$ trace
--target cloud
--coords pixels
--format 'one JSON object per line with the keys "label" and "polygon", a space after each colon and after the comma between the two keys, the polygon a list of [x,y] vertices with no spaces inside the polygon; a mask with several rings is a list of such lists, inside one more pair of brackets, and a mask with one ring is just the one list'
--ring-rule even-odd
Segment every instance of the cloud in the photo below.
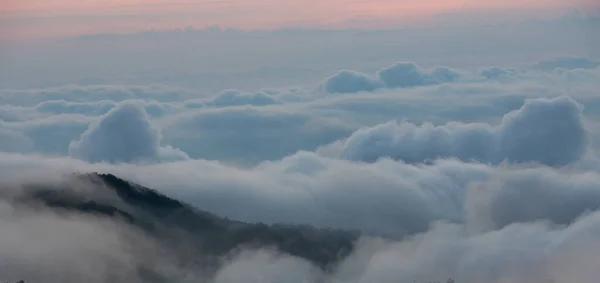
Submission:
{"label": "cloud", "polygon": [[[4,178],[1,183],[2,193],[0,197],[0,226],[2,230],[0,241],[0,255],[2,280],[13,282],[20,280],[27,282],[46,282],[50,283],[69,282],[149,282],[141,271],[150,268],[159,274],[175,267],[170,257],[163,253],[164,249],[152,237],[140,230],[128,225],[116,218],[109,219],[86,214],[80,214],[73,211],[63,211],[51,210],[40,203],[21,201],[24,196],[24,185],[32,185],[41,180],[47,188],[58,187],[66,184],[65,176],[55,175],[49,178],[44,178],[40,174],[16,182],[17,178]],[[97,201],[111,193],[95,183],[70,181],[67,187],[77,191],[85,191],[90,199]]]}
{"label": "cloud", "polygon": [[521,109],[509,113],[504,116],[500,125],[450,123],[442,126],[435,126],[429,123],[418,126],[414,124],[391,122],[359,130],[350,136],[344,143],[341,156],[346,159],[372,162],[383,157],[389,157],[411,163],[417,163],[442,157],[455,157],[465,161],[474,160],[496,164],[506,159],[511,162],[536,162],[551,166],[561,166],[579,160],[587,151],[590,141],[589,133],[584,124],[581,105],[568,97],[558,97],[560,98],[527,100]]}
{"label": "cloud", "polygon": [[93,102],[70,102],[63,100],[54,100],[52,101],[46,101],[39,104],[35,106],[36,110],[43,113],[56,114],[78,114],[90,116],[103,115],[116,106],[116,102],[108,100],[99,101]]}
{"label": "cloud", "polygon": [[234,219],[251,222],[311,224],[316,226],[356,230],[395,237],[427,231],[432,223],[441,220],[468,225],[471,231],[487,231],[504,227],[510,224],[544,220],[560,224],[570,223],[587,211],[596,211],[600,206],[600,177],[597,172],[554,168],[539,166],[518,166],[500,167],[449,160],[438,160],[429,165],[413,165],[384,159],[375,163],[358,163],[322,157],[310,152],[302,152],[278,161],[268,162],[249,168],[239,168],[205,160],[195,160],[143,165],[125,164],[121,165],[93,164],[62,158],[44,158],[3,154],[0,169],[1,177],[8,176],[6,180],[22,175],[29,180],[35,177],[75,171],[113,173],[124,178],[158,190],[172,197],[183,200],[205,210]]}
{"label": "cloud", "polygon": [[[600,187],[600,174],[589,172],[576,172],[545,167],[497,167],[446,160],[422,167],[388,160],[368,164],[329,159],[305,153],[245,170],[200,160],[148,165],[124,165],[90,164],[76,160],[4,154],[0,156],[0,173],[4,184],[20,175],[11,174],[10,169],[18,170],[27,181],[50,184],[47,178],[68,169],[110,171],[151,184],[171,196],[176,195],[199,207],[234,211],[246,218],[260,217],[267,222],[282,220],[307,220],[322,225],[330,221],[336,225],[359,228],[385,233],[386,229],[406,227],[424,215],[434,216],[421,232],[398,240],[365,237],[360,240],[353,253],[326,274],[302,259],[269,250],[247,249],[233,255],[223,262],[210,282],[279,282],[287,277],[293,282],[354,282],[443,281],[451,277],[458,282],[538,282],[553,279],[557,282],[593,282],[599,274],[594,264],[598,260]],[[0,221],[4,234],[0,242],[3,252],[0,258],[8,264],[0,268],[9,279],[37,279],[52,283],[68,280],[105,281],[109,275],[113,282],[145,282],[138,276],[136,266],[156,267],[161,274],[193,280],[203,275],[199,270],[172,262],[173,254],[166,256],[142,234],[119,223],[78,215],[54,214],[41,209],[33,210],[18,208],[3,200],[0,204]],[[457,218],[439,222],[435,218],[446,219],[453,214]]]}
{"label": "cloud", "polygon": [[[151,100],[166,102],[179,101],[199,96],[196,92],[180,88],[165,86],[132,86],[114,85],[88,86],[66,85],[67,86],[36,89],[4,89],[0,90],[0,103],[4,105],[10,104],[16,106],[35,106],[41,103],[50,103],[46,105],[42,104],[40,110],[53,112],[60,111],[66,111],[72,113],[84,112],[84,105],[78,103],[88,102],[97,103],[104,101],[112,101],[117,102],[134,99]],[[96,107],[106,107],[106,105],[98,105],[88,109],[97,111]]]}
{"label": "cloud", "polygon": [[[263,160],[274,160],[301,150],[312,150],[336,140],[346,138],[354,131],[362,127],[372,127],[394,119],[419,124],[428,121],[435,125],[443,125],[451,122],[497,124],[506,113],[520,108],[526,98],[549,98],[567,94],[585,106],[584,113],[588,121],[593,121],[595,113],[600,109],[600,101],[596,97],[600,73],[597,68],[569,70],[560,69],[550,72],[537,72],[525,69],[519,70],[518,75],[508,78],[500,77],[489,80],[478,74],[460,68],[461,78],[455,83],[424,86],[408,89],[382,88],[372,92],[364,92],[351,95],[325,95],[311,87],[304,88],[251,91],[231,91],[212,97],[192,91],[166,87],[102,86],[74,87],[67,86],[60,88],[17,90],[2,90],[0,100],[20,105],[3,104],[0,108],[0,119],[4,119],[3,127],[26,137],[34,143],[33,152],[67,156],[69,144],[78,139],[85,130],[121,100],[130,97],[136,97],[132,101],[144,108],[154,126],[163,131],[163,141],[187,152],[194,158],[205,158],[239,162],[243,164],[255,164]],[[260,130],[249,134],[248,143],[230,141],[224,133],[236,127],[231,125],[215,127],[196,125],[186,122],[193,116],[206,117],[245,112],[249,121],[255,119],[259,120],[278,119],[273,115],[281,115],[282,121],[290,121],[285,117],[294,116],[310,121],[305,128],[299,122],[289,129],[290,140],[282,144],[272,145],[278,142]],[[302,135],[292,129],[296,126],[302,128]],[[242,106],[251,106],[252,111],[244,110]],[[230,134],[233,139],[242,135]],[[434,70],[423,71],[430,75]],[[245,123],[242,117],[237,123]],[[502,70],[513,70],[506,66]],[[109,96],[116,100],[106,100]],[[598,148],[597,142],[591,146]]]}
{"label": "cloud", "polygon": [[414,63],[400,62],[382,69],[378,73],[380,80],[384,82],[388,88],[403,88],[420,86],[431,85],[455,81],[461,76],[457,72],[446,67],[436,67],[429,73],[424,70],[419,66]]}
{"label": "cloud", "polygon": [[579,174],[572,176],[560,174],[547,170],[526,170],[520,173],[515,172],[509,177],[502,173],[497,174],[485,182],[475,183],[470,187],[465,202],[465,217],[471,231],[479,233],[483,231],[492,231],[503,228],[514,223],[526,223],[540,221],[547,221],[555,224],[566,225],[570,224],[584,214],[596,211],[600,208],[600,191],[595,188],[597,174]]}
{"label": "cloud", "polygon": [[94,119],[86,116],[73,114],[71,115],[56,115],[48,117],[43,117],[12,123],[5,123],[5,128],[18,132],[30,139],[34,143],[34,147],[33,151],[53,155],[59,155],[63,156],[68,154],[68,147],[70,142],[77,139],[88,127],[88,126]]}
{"label": "cloud", "polygon": [[600,216],[597,212],[579,219],[569,226],[557,226],[541,223],[515,224],[502,229],[487,233],[472,235],[464,232],[464,226],[441,224],[424,234],[397,243],[381,243],[366,241],[353,257],[346,260],[335,274],[335,278],[343,278],[345,282],[444,282],[450,277],[457,282],[473,283],[484,282],[511,282],[594,282],[600,275],[590,262],[595,262],[598,258],[597,253],[600,249],[598,242],[600,236],[598,229]]}
{"label": "cloud", "polygon": [[0,152],[16,152],[25,153],[31,151],[33,148],[33,143],[30,139],[18,132],[12,131],[13,130],[0,129]]}
{"label": "cloud", "polygon": [[184,152],[170,147],[160,147],[161,133],[153,127],[145,110],[138,105],[129,102],[125,102],[118,105],[98,121],[90,125],[88,129],[83,133],[78,141],[72,143],[69,147],[69,154],[74,157],[80,158],[92,162],[99,162],[104,161],[112,163],[123,162],[152,162],[160,160],[173,160],[186,159],[189,157]]}
{"label": "cloud", "polygon": [[315,150],[319,145],[326,144],[346,136],[355,129],[334,118],[324,118],[299,111],[293,108],[234,107],[218,109],[200,109],[172,116],[156,122],[163,129],[164,141],[184,151],[194,158],[212,159],[252,164],[260,161],[277,159],[294,153],[299,150]]}
{"label": "cloud", "polygon": [[556,58],[551,60],[542,61],[531,66],[531,69],[535,70],[544,71],[553,71],[558,68],[563,69],[569,70],[580,69],[592,69],[596,68],[600,66],[600,61],[596,61],[591,59],[587,57],[564,57],[560,58]]}
{"label": "cloud", "polygon": [[239,106],[245,105],[262,106],[266,105],[279,104],[279,102],[269,94],[263,92],[251,93],[245,93],[235,90],[228,90],[221,93],[216,97],[207,102],[208,105],[216,107]]}
{"label": "cloud", "polygon": [[480,75],[488,79],[510,79],[517,75],[519,71],[513,68],[506,68],[496,66],[492,67],[483,69],[480,71]]}
{"label": "cloud", "polygon": [[342,70],[336,74],[326,79],[322,86],[325,91],[329,93],[345,93],[368,92],[383,87],[383,83],[366,75],[355,71],[349,70]]}
{"label": "cloud", "polygon": [[325,82],[321,85],[321,89],[328,93],[346,93],[369,92],[382,88],[405,88],[438,84],[458,81],[461,76],[457,71],[444,66],[436,66],[428,72],[414,63],[399,62],[391,66],[378,70],[376,79],[362,73],[350,70],[343,70],[325,80]]}

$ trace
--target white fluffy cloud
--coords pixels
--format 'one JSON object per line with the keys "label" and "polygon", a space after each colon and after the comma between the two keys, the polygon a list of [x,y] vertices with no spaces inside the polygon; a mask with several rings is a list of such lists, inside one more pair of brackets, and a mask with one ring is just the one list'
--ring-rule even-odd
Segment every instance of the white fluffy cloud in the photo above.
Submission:
{"label": "white fluffy cloud", "polygon": [[589,133],[584,124],[581,105],[566,96],[548,100],[544,99],[528,100],[521,109],[506,114],[499,125],[450,123],[442,126],[435,126],[428,123],[418,126],[414,124],[392,122],[357,131],[346,140],[341,151],[342,157],[353,160],[374,161],[383,157],[389,157],[411,163],[423,162],[443,157],[455,157],[465,161],[474,160],[496,164],[505,160],[512,162],[535,162],[553,166],[561,166],[579,160],[587,151],[590,140]]}
{"label": "white fluffy cloud", "polygon": [[151,123],[145,110],[136,104],[124,102],[118,105],[99,120],[89,126],[89,128],[83,133],[78,141],[72,143],[69,148],[69,154],[74,157],[80,158],[92,162],[100,162],[102,161],[114,163],[121,162],[152,162],[160,160],[171,160],[188,159],[187,154],[179,150],[168,147],[161,147],[160,143],[161,137],[160,133]]}

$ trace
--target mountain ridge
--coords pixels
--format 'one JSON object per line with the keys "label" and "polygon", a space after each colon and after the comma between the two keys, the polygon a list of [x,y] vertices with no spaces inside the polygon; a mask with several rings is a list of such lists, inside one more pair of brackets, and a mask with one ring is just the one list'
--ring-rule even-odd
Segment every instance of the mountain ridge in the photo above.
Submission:
{"label": "mountain ridge", "polygon": [[38,184],[24,186],[25,192],[19,199],[22,204],[44,206],[58,213],[75,213],[94,216],[106,219],[117,220],[137,229],[161,243],[174,254],[186,254],[178,260],[194,262],[201,258],[204,266],[217,266],[222,259],[243,249],[272,249],[280,253],[291,255],[307,260],[324,270],[330,270],[351,253],[360,234],[356,232],[328,229],[320,229],[307,225],[248,223],[227,219],[202,210],[186,203],[169,197],[157,191],[123,179],[111,174],[87,173],[68,176],[66,181],[55,185]]}

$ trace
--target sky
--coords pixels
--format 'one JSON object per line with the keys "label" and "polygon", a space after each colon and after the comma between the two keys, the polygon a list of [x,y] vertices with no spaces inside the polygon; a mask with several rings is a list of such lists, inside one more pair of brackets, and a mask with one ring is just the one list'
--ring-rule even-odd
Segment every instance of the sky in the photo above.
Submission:
{"label": "sky", "polygon": [[542,17],[559,14],[574,8],[581,8],[585,11],[597,9],[599,4],[593,0],[570,1],[567,5],[564,1],[554,0],[516,1],[487,0],[483,1],[453,0],[374,0],[370,1],[350,0],[305,1],[301,0],[282,1],[276,0],[189,0],[175,1],[153,0],[146,1],[134,0],[87,1],[64,0],[26,0],[22,1],[10,0],[2,0],[0,7],[0,38],[19,38],[69,36],[87,33],[120,33],[151,29],[168,29],[192,26],[200,28],[211,25],[248,30],[257,29],[302,28],[368,28],[373,29],[432,24],[438,15],[457,14],[479,15],[501,12],[520,18],[524,15]]}

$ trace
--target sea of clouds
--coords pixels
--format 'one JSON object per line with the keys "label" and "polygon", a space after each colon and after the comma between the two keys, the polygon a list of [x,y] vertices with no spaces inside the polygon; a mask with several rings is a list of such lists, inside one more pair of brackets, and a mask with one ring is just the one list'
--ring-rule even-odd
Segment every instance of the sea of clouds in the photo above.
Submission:
{"label": "sea of clouds", "polygon": [[[32,181],[54,182],[62,174],[74,172],[106,172],[131,180],[224,217],[251,222],[307,224],[361,231],[371,236],[362,238],[355,252],[329,275],[300,259],[263,250],[244,252],[221,268],[213,282],[418,282],[443,281],[450,277],[459,282],[597,282],[600,272],[595,265],[600,261],[600,143],[600,62],[574,56],[513,68],[491,66],[477,70],[439,66],[428,69],[407,61],[388,65],[371,74],[346,69],[325,78],[318,87],[263,89],[252,92],[229,90],[212,95],[166,86],[99,85],[0,90],[0,180],[9,187]],[[65,218],[46,212],[20,208],[6,201],[0,202],[0,277],[15,278],[30,273],[31,282],[138,282],[128,266],[153,259],[167,273],[177,274],[178,282],[195,282],[199,275],[193,270],[171,264],[154,244],[119,224],[77,215]],[[121,278],[105,278],[106,271],[118,269]]]}

